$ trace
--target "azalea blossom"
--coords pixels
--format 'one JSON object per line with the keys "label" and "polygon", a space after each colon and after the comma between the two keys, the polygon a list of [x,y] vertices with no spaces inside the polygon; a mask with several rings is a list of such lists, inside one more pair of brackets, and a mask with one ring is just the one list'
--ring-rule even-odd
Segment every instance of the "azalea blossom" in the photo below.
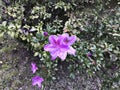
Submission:
{"label": "azalea blossom", "polygon": [[38,68],[35,63],[32,62],[31,65],[31,69],[33,73],[37,72],[35,71],[38,70]]}
{"label": "azalea blossom", "polygon": [[39,87],[43,86],[41,84],[44,80],[44,79],[38,76],[36,76],[32,78],[32,84],[33,86],[38,85],[38,87]]}
{"label": "azalea blossom", "polygon": [[49,44],[45,45],[44,48],[45,51],[49,51],[51,56],[52,56],[52,60],[55,60],[58,56],[61,60],[65,60],[68,52],[69,54],[74,55],[75,55],[76,50],[71,46],[76,40],[76,36],[72,35],[73,36],[70,36],[66,33],[61,35],[55,36],[57,35],[51,35],[49,38]]}

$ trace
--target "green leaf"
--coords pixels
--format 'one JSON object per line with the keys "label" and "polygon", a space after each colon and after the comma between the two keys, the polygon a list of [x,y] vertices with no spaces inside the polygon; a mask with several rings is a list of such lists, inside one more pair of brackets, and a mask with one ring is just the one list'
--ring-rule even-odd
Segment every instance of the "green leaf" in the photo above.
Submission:
{"label": "green leaf", "polygon": [[38,56],[39,54],[39,52],[35,52],[34,55],[34,56]]}

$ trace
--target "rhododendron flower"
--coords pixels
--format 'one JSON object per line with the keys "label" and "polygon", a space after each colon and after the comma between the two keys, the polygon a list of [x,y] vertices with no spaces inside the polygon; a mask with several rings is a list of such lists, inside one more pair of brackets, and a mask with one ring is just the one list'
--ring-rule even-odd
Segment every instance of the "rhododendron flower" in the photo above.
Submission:
{"label": "rhododendron flower", "polygon": [[31,65],[31,69],[33,73],[37,72],[35,71],[38,70],[38,68],[35,63],[32,62]]}
{"label": "rhododendron flower", "polygon": [[68,37],[70,36],[66,33],[58,36],[55,35],[51,35],[49,38],[49,44],[45,45],[44,48],[45,51],[49,51],[51,56],[52,56],[52,60],[55,60],[58,56],[61,60],[65,60],[67,55],[67,53],[74,55],[75,55],[76,50],[71,46],[76,40],[76,36],[73,36],[75,35]]}
{"label": "rhododendron flower", "polygon": [[35,86],[33,85],[38,85],[38,87],[39,87],[43,86],[41,84],[44,80],[44,79],[38,76],[36,76],[32,78],[32,85]]}

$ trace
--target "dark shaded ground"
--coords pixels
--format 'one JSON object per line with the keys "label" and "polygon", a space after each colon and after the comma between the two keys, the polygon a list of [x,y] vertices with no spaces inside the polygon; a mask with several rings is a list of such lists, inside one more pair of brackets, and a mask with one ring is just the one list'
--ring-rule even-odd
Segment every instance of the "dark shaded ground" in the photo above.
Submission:
{"label": "dark shaded ground", "polygon": [[[37,86],[33,87],[31,84],[31,79],[33,75],[30,68],[31,67],[30,63],[33,61],[40,60],[37,58],[32,56],[34,55],[29,51],[28,52],[24,45],[17,41],[8,37],[3,38],[5,39],[1,38],[0,41],[0,90],[40,90]],[[52,81],[46,85],[44,90],[101,90],[103,86],[104,82],[103,84],[104,79],[102,76],[101,71],[100,74],[98,76],[94,75],[93,77],[89,77],[87,74],[83,73],[79,73],[79,75],[76,71],[76,74],[75,79],[71,79],[66,71],[67,71],[67,67],[66,69],[62,69],[62,67],[57,73],[57,80],[53,81]],[[117,83],[113,83],[111,84],[111,88],[105,89],[103,90],[119,90],[120,86],[120,81],[119,79]],[[119,67],[116,71],[112,70],[111,69],[106,72],[107,77],[112,78],[114,77],[114,73],[116,72],[120,72]]]}
{"label": "dark shaded ground", "polygon": [[3,39],[0,39],[0,63],[1,61],[0,66],[0,90],[34,90],[34,89],[31,85],[31,76],[32,76],[30,68],[30,63],[31,61],[37,59],[35,58],[30,56],[32,56],[30,52],[25,49],[23,45],[20,44],[16,41],[12,39],[7,39],[3,41]]}

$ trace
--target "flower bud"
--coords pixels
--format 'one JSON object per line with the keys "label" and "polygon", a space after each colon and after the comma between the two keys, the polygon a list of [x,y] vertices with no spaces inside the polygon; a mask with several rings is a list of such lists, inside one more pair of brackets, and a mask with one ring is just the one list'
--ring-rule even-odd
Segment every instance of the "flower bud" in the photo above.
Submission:
{"label": "flower bud", "polygon": [[48,36],[48,32],[44,32],[44,36]]}

